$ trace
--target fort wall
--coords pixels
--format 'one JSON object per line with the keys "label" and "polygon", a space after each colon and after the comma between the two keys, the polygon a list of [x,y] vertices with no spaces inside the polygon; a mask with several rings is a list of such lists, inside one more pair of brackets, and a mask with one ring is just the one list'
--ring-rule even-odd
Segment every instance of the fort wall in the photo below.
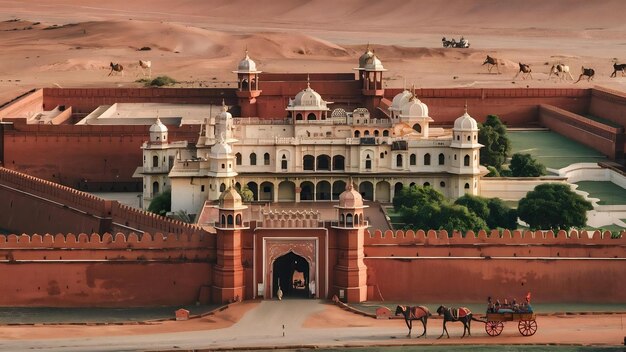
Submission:
{"label": "fort wall", "polygon": [[[381,294],[387,300],[422,302],[473,302],[485,300],[487,296],[506,298],[522,297],[526,292],[531,291],[536,300],[542,302],[597,302],[600,296],[603,302],[624,302],[626,294],[621,288],[626,277],[623,267],[626,256],[626,230],[619,239],[612,239],[609,232],[603,234],[598,231],[592,234],[560,231],[555,236],[552,232],[506,231],[501,235],[495,230],[490,237],[483,230],[475,236],[470,232],[463,238],[459,232],[449,237],[445,231],[399,231],[375,232],[365,236],[365,262],[368,267],[369,300],[377,300]],[[384,275],[391,272],[395,275]]]}
{"label": "fort wall", "polygon": [[575,140],[597,150],[606,155],[611,159],[622,156],[624,151],[624,143],[623,139],[624,131],[624,127],[613,127],[571,112],[552,106],[543,104],[539,106],[539,119],[542,125],[551,129],[562,135]]}
{"label": "fort wall", "polygon": [[536,186],[547,183],[565,183],[568,178],[551,176],[552,177],[532,177],[524,178],[518,177],[514,178],[500,177],[483,177],[479,185],[480,189],[480,196],[488,198],[500,198],[504,200],[511,200],[516,201],[525,197],[528,192],[533,191]]}
{"label": "fort wall", "polygon": [[43,111],[43,89],[38,89],[27,93],[8,103],[4,106],[0,107],[0,120],[8,117],[17,118],[26,118],[35,113]]}

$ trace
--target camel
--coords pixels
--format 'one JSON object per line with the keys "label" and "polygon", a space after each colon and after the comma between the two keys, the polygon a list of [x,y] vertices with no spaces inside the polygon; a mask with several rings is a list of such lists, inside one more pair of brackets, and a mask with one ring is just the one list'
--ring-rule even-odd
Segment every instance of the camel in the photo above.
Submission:
{"label": "camel", "polygon": [[553,74],[558,77],[562,80],[567,79],[566,75],[568,75],[573,82],[573,78],[571,74],[570,75],[570,70],[569,66],[562,64],[556,64],[551,67],[549,75],[548,79],[549,78],[550,78],[552,74]]}
{"label": "camel", "polygon": [[577,83],[584,77],[582,76],[586,76],[589,82],[592,78],[593,79],[595,73],[594,69],[590,68],[586,68],[583,66],[582,65],[581,70],[582,72],[577,81],[573,83]]}
{"label": "camel", "polygon": [[146,76],[145,69],[149,70],[148,71],[148,78],[151,78],[151,61],[147,60],[146,61],[142,60],[139,60],[139,67],[141,70],[144,77]]}
{"label": "camel", "polygon": [[498,65],[502,64],[500,61],[500,59],[492,57],[488,55],[487,56],[487,57],[482,65],[483,65],[487,64],[489,74],[490,72],[491,74],[491,69],[495,66],[497,70],[498,74],[500,74],[499,68]]}
{"label": "camel", "polygon": [[122,76],[124,76],[123,67],[122,65],[118,63],[114,64],[112,61],[110,64],[110,67],[111,69],[108,75],[109,76],[111,76],[113,72],[117,72],[122,74]]}
{"label": "camel", "polygon": [[623,78],[626,72],[626,64],[617,64],[616,61],[613,65],[614,70],[610,77],[616,77],[617,72],[620,71],[621,71],[622,75]]}
{"label": "camel", "polygon": [[521,72],[522,74],[522,79],[526,79],[526,77],[530,77],[532,79],[531,69],[529,65],[527,64],[519,63],[519,70],[515,76],[513,78],[514,81]]}

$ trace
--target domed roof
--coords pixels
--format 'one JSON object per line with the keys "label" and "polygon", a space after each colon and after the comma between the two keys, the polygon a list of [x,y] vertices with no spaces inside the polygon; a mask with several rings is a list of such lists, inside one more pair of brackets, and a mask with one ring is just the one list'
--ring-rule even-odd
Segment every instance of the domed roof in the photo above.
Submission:
{"label": "domed roof", "polygon": [[351,182],[346,186],[345,191],[340,194],[339,201],[339,207],[344,208],[363,208],[363,199],[360,193],[355,190]]}
{"label": "domed roof", "polygon": [[219,142],[212,146],[211,149],[211,154],[214,156],[226,156],[231,154],[232,152],[232,147],[228,144],[223,141],[219,141]]}
{"label": "domed roof", "polygon": [[324,101],[319,93],[318,93],[310,87],[310,83],[307,82],[307,88],[306,88],[298,93],[293,100],[290,99],[287,110],[328,110],[327,104],[328,102]]}
{"label": "domed roof", "polygon": [[167,127],[162,123],[158,117],[157,118],[154,124],[152,125],[151,126],[149,130],[150,133],[163,133],[168,131]]}
{"label": "domed roof", "polygon": [[223,99],[222,104],[222,112],[219,113],[216,117],[216,119],[220,119],[224,120],[228,119],[232,119],[232,113],[231,115],[228,111],[228,106],[225,105],[225,101]]}
{"label": "domed roof", "polygon": [[463,115],[455,120],[454,125],[454,130],[474,131],[478,131],[478,126],[476,120],[471,117],[467,112],[467,108]]}
{"label": "domed roof", "polygon": [[374,53],[373,56],[366,60],[366,62],[364,68],[365,71],[385,71],[387,70],[383,67],[382,63]]}
{"label": "domed roof", "polygon": [[401,111],[402,107],[408,102],[413,95],[412,94],[409,90],[405,89],[400,93],[398,94],[393,98],[390,110],[397,111]]}
{"label": "domed roof", "polygon": [[422,102],[416,97],[412,96],[407,103],[405,103],[402,107],[401,115],[405,117],[428,117],[428,109],[427,105]]}
{"label": "domed roof", "polygon": [[370,50],[369,43],[368,45],[365,52],[359,57],[359,69],[364,69],[366,64],[367,64],[367,60],[374,56],[373,52]]}
{"label": "domed roof", "polygon": [[233,72],[238,73],[259,73],[262,71],[257,71],[256,64],[249,56],[247,51],[246,49],[245,56],[239,63],[237,69],[237,71],[233,71]]}
{"label": "domed roof", "polygon": [[238,192],[232,187],[227,188],[221,195],[219,199],[219,207],[229,209],[237,209],[242,207],[242,199]]}

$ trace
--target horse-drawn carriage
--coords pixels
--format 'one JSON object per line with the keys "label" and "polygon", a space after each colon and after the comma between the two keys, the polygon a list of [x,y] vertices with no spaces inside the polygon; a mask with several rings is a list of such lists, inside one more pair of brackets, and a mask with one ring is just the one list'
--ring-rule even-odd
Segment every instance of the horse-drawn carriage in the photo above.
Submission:
{"label": "horse-drawn carriage", "polygon": [[500,335],[504,327],[504,322],[509,321],[518,321],[518,329],[521,335],[526,336],[533,336],[537,330],[536,315],[531,312],[495,312],[493,313],[487,313],[486,317],[485,330],[489,336],[496,336]]}
{"label": "horse-drawn carriage", "polygon": [[442,39],[442,44],[444,48],[468,48],[470,47],[470,43],[463,37],[462,36],[458,42],[453,38],[451,40],[447,40],[444,36]]}

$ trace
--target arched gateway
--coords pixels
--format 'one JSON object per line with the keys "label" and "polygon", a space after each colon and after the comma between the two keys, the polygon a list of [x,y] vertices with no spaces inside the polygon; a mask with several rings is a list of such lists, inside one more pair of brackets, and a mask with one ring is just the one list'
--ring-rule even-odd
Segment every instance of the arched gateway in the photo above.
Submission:
{"label": "arched gateway", "polygon": [[284,297],[308,298],[310,294],[309,288],[310,276],[309,272],[310,264],[305,258],[292,252],[290,252],[275,259],[272,266],[272,296],[275,296],[279,287],[282,290]]}

